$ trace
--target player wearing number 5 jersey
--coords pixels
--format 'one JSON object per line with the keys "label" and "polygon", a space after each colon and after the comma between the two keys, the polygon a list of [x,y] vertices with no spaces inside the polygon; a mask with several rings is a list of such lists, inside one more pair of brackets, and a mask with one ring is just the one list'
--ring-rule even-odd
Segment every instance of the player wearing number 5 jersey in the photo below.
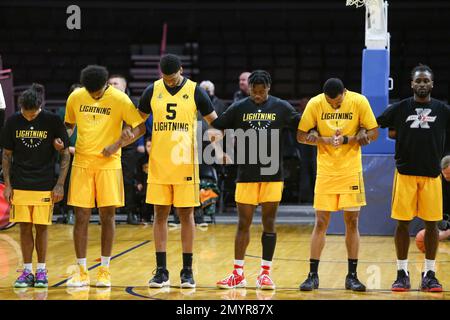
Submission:
{"label": "player wearing number 5 jersey", "polygon": [[169,274],[166,265],[167,222],[172,204],[177,210],[181,224],[181,234],[183,258],[183,268],[180,275],[181,281],[181,287],[191,288],[195,286],[192,270],[192,257],[195,226],[193,214],[194,207],[199,205],[199,169],[198,165],[196,136],[197,124],[197,110],[201,113],[209,125],[217,116],[207,92],[192,81],[182,76],[183,71],[179,57],[168,53],[160,59],[162,78],[147,87],[142,96],[139,103],[139,109],[143,117],[153,114],[152,148],[149,157],[149,166],[146,202],[154,205],[155,215],[153,227],[155,242],[157,268],[154,276],[149,282],[149,287],[161,287],[169,285]]}

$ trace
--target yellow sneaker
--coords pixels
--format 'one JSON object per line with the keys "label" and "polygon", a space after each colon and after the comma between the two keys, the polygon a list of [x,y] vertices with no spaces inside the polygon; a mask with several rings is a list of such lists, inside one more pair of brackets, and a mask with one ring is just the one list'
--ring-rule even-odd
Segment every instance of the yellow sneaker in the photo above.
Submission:
{"label": "yellow sneaker", "polygon": [[100,266],[98,269],[96,287],[111,287],[111,277],[110,272],[108,267]]}
{"label": "yellow sneaker", "polygon": [[67,287],[76,287],[89,286],[90,282],[88,270],[86,270],[83,266],[79,265],[75,266],[74,266],[69,279],[66,284]]}

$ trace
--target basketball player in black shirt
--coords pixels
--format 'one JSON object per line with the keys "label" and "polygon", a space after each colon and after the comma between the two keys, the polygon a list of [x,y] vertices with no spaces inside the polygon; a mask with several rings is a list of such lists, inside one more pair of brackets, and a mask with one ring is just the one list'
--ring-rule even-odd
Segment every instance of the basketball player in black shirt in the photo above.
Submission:
{"label": "basketball player in black shirt", "polygon": [[[69,141],[65,127],[58,115],[42,109],[43,97],[43,86],[34,83],[31,88],[23,92],[18,100],[21,110],[10,117],[5,124],[0,139],[0,144],[3,149],[2,163],[5,183],[4,198],[11,203],[10,221],[20,223],[20,230],[21,246],[24,264],[22,273],[15,282],[14,287],[48,287],[47,271],[45,264],[47,245],[47,227],[52,221],[53,204],[63,199],[64,191],[64,182],[69,168],[70,156],[68,149]],[[60,174],[56,182],[54,171],[57,153],[55,149],[55,140],[64,147],[59,151],[61,164]],[[32,259],[34,242],[36,246],[38,261],[35,278],[32,268]],[[36,230],[36,239],[33,238],[33,224]]]}
{"label": "basketball player in black shirt", "polygon": [[392,202],[392,218],[399,221],[395,232],[395,240],[398,267],[397,279],[392,286],[392,291],[410,291],[410,280],[407,267],[408,263],[409,235],[409,223],[416,216],[424,221],[426,230],[425,237],[425,269],[422,275],[421,291],[441,292],[443,288],[435,276],[435,260],[438,244],[438,233],[437,222],[443,219],[442,196],[442,189],[440,173],[440,161],[444,153],[444,147],[447,127],[450,123],[450,109],[443,103],[430,97],[433,86],[433,72],[428,66],[420,65],[414,68],[411,73],[411,86],[415,96],[403,100],[388,107],[377,119],[380,126],[384,128],[388,127],[394,130],[396,138],[395,151],[396,170],[394,180]]}
{"label": "basketball player in black shirt", "polygon": [[[255,284],[258,289],[275,289],[275,285],[270,277],[271,265],[276,243],[275,222],[278,205],[281,200],[283,188],[282,151],[275,149],[283,145],[281,131],[284,127],[297,128],[300,116],[288,102],[270,95],[271,78],[268,72],[261,70],[255,70],[249,77],[250,96],[234,103],[218,118],[210,124],[217,129],[235,129],[235,135],[237,139],[237,157],[238,173],[235,197],[237,204],[239,220],[235,242],[235,251],[234,270],[230,276],[218,282],[217,287],[228,289],[247,286],[243,271],[245,253],[250,239],[250,227],[252,222],[254,211],[260,203],[262,207],[262,216],[263,232],[261,240],[262,244],[262,256],[261,271]],[[262,152],[270,156],[270,161],[265,161],[261,156]],[[244,147],[238,147],[244,143]]]}

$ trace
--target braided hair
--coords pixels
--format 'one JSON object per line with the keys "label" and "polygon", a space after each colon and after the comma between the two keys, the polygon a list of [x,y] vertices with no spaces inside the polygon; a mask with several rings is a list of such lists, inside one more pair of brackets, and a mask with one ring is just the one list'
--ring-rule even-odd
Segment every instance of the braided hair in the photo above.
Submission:
{"label": "braided hair", "polygon": [[44,101],[44,86],[40,84],[34,83],[33,83],[31,87],[20,94],[18,101],[19,105],[19,106],[25,110],[36,110],[40,108]]}
{"label": "braided hair", "polygon": [[256,70],[252,72],[251,73],[248,79],[249,86],[252,86],[256,84],[263,84],[266,88],[271,86],[272,81],[270,75],[267,71],[263,70]]}

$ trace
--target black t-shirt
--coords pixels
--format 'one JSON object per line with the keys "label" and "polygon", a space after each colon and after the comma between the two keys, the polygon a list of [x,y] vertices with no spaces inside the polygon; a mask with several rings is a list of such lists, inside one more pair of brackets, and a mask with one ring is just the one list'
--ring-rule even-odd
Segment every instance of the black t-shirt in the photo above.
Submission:
{"label": "black t-shirt", "polygon": [[54,148],[53,143],[54,139],[59,138],[63,141],[65,147],[69,147],[69,139],[64,124],[58,115],[44,110],[42,110],[34,120],[28,122],[19,111],[7,120],[2,132],[0,139],[0,144],[4,149],[13,150],[13,157],[11,171],[11,184],[13,189],[39,191],[48,191],[52,190],[55,184],[55,164],[57,152]]}
{"label": "black t-shirt", "polygon": [[[197,108],[204,117],[214,111],[214,108],[210,99],[206,91],[202,88],[197,85],[196,86],[194,94],[194,98]],[[150,84],[145,90],[140,98],[139,103],[138,109],[147,114],[149,114],[152,112],[150,104],[152,97],[154,88],[154,84]],[[168,87],[164,82],[165,87],[170,94],[174,95],[183,87],[187,80],[185,77],[182,82],[179,86],[172,88]]]}
{"label": "black t-shirt", "polygon": [[[238,169],[237,182],[260,182],[283,181],[283,169],[282,157],[283,153],[282,146],[284,141],[282,131],[283,128],[297,128],[300,118],[300,114],[286,101],[273,96],[269,96],[267,101],[260,105],[258,105],[248,97],[233,103],[223,114],[213,121],[211,125],[218,129],[242,129],[246,135],[251,129],[256,131],[256,141],[249,142],[249,139],[245,138],[245,163],[241,164],[236,161],[239,155],[235,155],[235,161],[238,165]],[[272,158],[273,151],[271,147],[272,143],[279,148],[278,156],[277,160],[279,165],[276,171],[270,174],[266,172],[262,175],[263,170],[273,167]],[[261,138],[267,137],[267,143],[263,146],[267,151],[260,149]],[[268,156],[271,160],[268,164],[266,159],[259,159],[260,150],[261,154]],[[272,141],[275,137],[275,130],[278,130],[278,140]],[[251,157],[256,158],[256,163],[251,163]],[[236,141],[238,144],[243,142]],[[239,139],[238,135],[235,136]]]}
{"label": "black t-shirt", "polygon": [[446,142],[446,138],[447,128],[450,123],[450,109],[443,102],[433,99],[427,103],[418,103],[411,97],[394,104],[387,108],[377,119],[378,124],[383,128],[389,127],[396,130],[395,159],[398,172],[405,175],[410,175],[432,177],[437,177],[440,173],[440,161],[444,154],[444,149]]}

